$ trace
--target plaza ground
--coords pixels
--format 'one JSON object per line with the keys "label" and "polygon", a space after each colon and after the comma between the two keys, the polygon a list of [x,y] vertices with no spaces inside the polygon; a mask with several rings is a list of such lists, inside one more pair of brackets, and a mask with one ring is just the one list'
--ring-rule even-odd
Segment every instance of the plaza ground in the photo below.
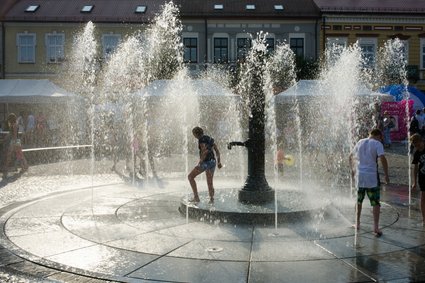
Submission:
{"label": "plaza ground", "polygon": [[[386,153],[389,162],[391,184],[383,188],[381,224],[384,235],[377,239],[372,233],[372,216],[369,204],[365,202],[360,232],[356,233],[351,226],[354,220],[353,202],[348,189],[325,191],[332,198],[332,206],[307,221],[282,223],[275,226],[231,224],[218,221],[195,221],[184,217],[177,211],[181,198],[189,193],[185,176],[160,175],[160,179],[147,181],[131,179],[107,170],[109,165],[99,161],[97,168],[104,166],[103,173],[88,174],[90,167],[76,160],[70,169],[56,163],[34,166],[25,174],[1,183],[0,194],[0,281],[13,282],[102,282],[107,281],[130,282],[389,282],[417,282],[425,280],[425,231],[422,227],[416,192],[412,192],[409,206],[407,145],[395,143]],[[216,181],[217,201],[222,201],[230,189],[240,186],[241,180],[218,176]],[[205,191],[202,178],[200,190]]]}

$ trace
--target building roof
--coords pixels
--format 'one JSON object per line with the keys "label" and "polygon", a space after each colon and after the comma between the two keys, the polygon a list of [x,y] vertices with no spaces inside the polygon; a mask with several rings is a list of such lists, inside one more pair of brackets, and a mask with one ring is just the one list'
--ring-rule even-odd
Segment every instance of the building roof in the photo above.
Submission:
{"label": "building roof", "polygon": [[0,10],[0,21],[3,20],[4,15],[8,12],[11,7],[13,7],[13,5],[19,0],[0,0],[1,1]]}
{"label": "building roof", "polygon": [[398,14],[421,14],[425,13],[425,0],[402,0],[404,1],[396,0],[314,0],[314,1],[323,13],[359,13]]}
{"label": "building roof", "polygon": [[[160,6],[166,1],[158,0],[92,0],[18,0],[16,4],[8,11],[4,17],[5,21],[41,21],[54,22],[58,21],[63,22],[86,22],[90,21],[97,22],[149,22],[160,9]],[[143,13],[136,13],[136,6],[146,6],[146,11]],[[82,12],[83,7],[89,5],[94,6],[90,12]],[[38,6],[35,11],[31,12],[26,11],[29,6]]]}
{"label": "building roof", "polygon": [[[161,6],[168,1],[164,0],[53,0],[13,0],[17,3],[6,14],[4,19],[7,21],[38,21],[85,22],[89,21],[98,22],[149,22],[157,13],[161,11]],[[251,19],[257,17],[292,18],[319,17],[320,13],[313,0],[299,0],[295,1],[287,0],[252,0],[248,2],[239,0],[175,0],[174,3],[180,8],[180,17],[199,18],[224,18],[228,17],[235,18],[241,18],[246,17]],[[135,13],[136,7],[141,5],[146,6],[146,12],[142,13]],[[94,5],[90,12],[81,12],[84,5]],[[40,5],[33,12],[26,11],[27,7]]]}
{"label": "building roof", "polygon": [[[291,0],[252,0],[248,1],[234,0],[179,0],[175,1],[181,6],[181,15],[187,17],[193,16],[214,17],[248,17],[252,18],[259,17],[275,17],[279,18],[308,17],[316,17],[320,16],[320,12],[313,0],[299,0],[295,1]],[[247,9],[247,5],[254,5],[255,9]],[[215,5],[222,5],[222,9],[215,9]]]}
{"label": "building roof", "polygon": [[[317,18],[322,13],[351,13],[398,14],[421,15],[425,14],[425,0],[298,0],[252,0],[248,1],[236,0],[173,0],[179,8],[181,18],[207,18],[211,19],[218,18],[247,18],[252,19],[267,18],[288,19]],[[40,21],[51,22],[88,22],[143,23],[150,22],[157,13],[161,11],[161,6],[169,0],[32,0],[0,0],[2,4],[0,8],[0,20],[9,21],[23,21],[36,22]],[[146,11],[136,14],[136,7],[145,5]],[[87,5],[94,5],[90,12],[85,12],[81,9]],[[36,7],[31,11],[26,11],[29,6]]]}

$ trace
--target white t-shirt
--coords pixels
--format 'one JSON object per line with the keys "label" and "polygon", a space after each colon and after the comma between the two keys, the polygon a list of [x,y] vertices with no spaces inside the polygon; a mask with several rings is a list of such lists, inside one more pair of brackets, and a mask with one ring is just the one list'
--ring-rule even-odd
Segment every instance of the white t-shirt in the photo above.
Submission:
{"label": "white t-shirt", "polygon": [[381,142],[371,138],[366,138],[360,140],[356,145],[353,150],[353,154],[356,158],[357,164],[357,187],[368,188],[373,188],[378,186],[377,158],[384,155],[384,150],[383,145]]}
{"label": "white t-shirt", "polygon": [[18,132],[21,133],[23,133],[25,128],[24,125],[24,120],[22,116],[19,116],[17,119],[18,128]]}
{"label": "white t-shirt", "polygon": [[29,116],[28,114],[27,123],[27,130],[31,130],[35,128],[35,118],[34,116],[30,114]]}

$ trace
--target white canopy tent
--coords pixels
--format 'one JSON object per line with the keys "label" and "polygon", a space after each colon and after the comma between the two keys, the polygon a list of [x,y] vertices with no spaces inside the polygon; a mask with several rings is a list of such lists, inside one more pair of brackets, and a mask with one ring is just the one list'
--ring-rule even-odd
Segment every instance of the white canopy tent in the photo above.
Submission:
{"label": "white canopy tent", "polygon": [[234,96],[234,94],[228,89],[213,81],[208,80],[204,79],[195,79],[193,80],[158,80],[154,81],[150,84],[138,92],[139,95],[156,96],[161,96],[169,94],[171,92],[177,92],[190,93],[201,96]]}
{"label": "white canopy tent", "polygon": [[[328,86],[319,80],[300,80],[296,84],[284,91],[276,95],[277,102],[282,102],[288,99],[293,99],[296,97],[300,99],[310,99],[314,97],[325,97],[331,93],[332,93],[333,89],[331,86]],[[358,97],[372,97],[380,99],[382,101],[394,101],[394,97],[388,94],[386,94],[375,92],[369,89],[365,85],[361,85],[356,89],[354,94]]]}
{"label": "white canopy tent", "polygon": [[55,103],[66,102],[68,99],[77,98],[78,96],[63,89],[46,79],[37,80],[27,79],[6,79],[4,80],[0,80],[0,103],[23,103],[21,104],[30,103]]}

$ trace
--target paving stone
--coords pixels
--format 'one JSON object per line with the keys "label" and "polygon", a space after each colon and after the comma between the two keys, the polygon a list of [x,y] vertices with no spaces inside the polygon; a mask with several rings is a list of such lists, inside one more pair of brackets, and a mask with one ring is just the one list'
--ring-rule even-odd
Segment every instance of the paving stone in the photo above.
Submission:
{"label": "paving stone", "polygon": [[25,259],[23,259],[17,256],[5,248],[4,247],[0,247],[0,266],[3,266],[15,263],[21,262]]}

